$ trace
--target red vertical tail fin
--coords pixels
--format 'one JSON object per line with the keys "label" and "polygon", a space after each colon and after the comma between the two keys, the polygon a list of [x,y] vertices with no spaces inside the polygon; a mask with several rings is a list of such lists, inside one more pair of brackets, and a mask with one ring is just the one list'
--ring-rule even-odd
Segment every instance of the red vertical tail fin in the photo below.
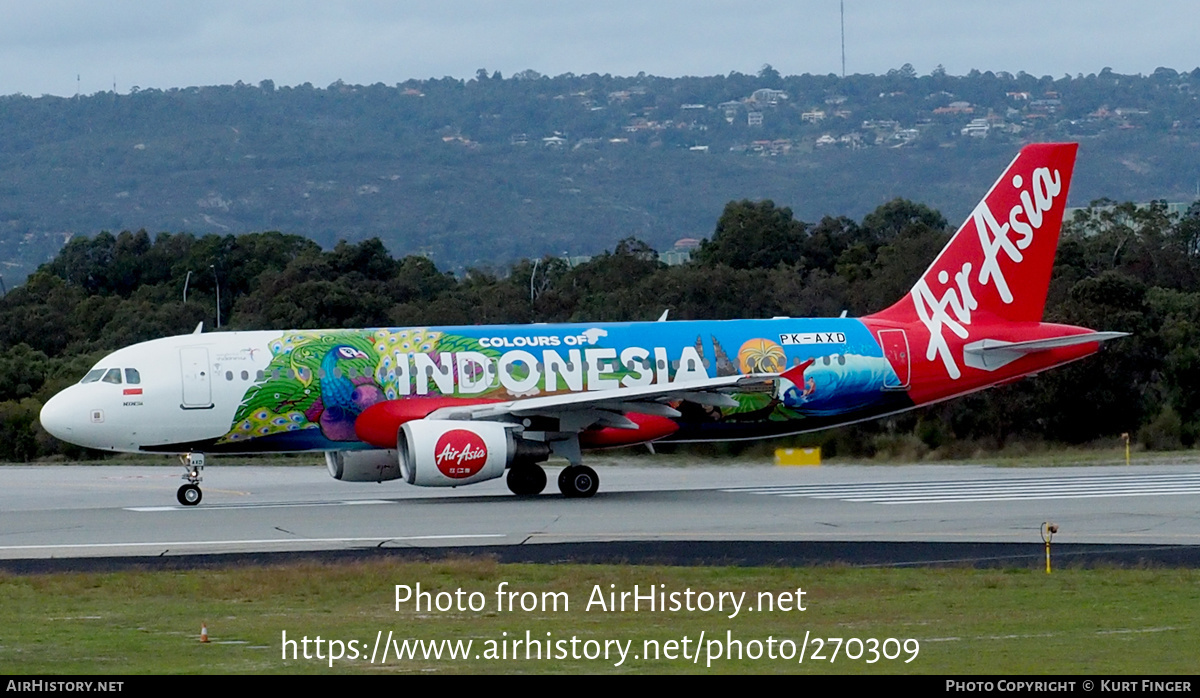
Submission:
{"label": "red vertical tail fin", "polygon": [[947,307],[943,300],[947,289],[956,291],[957,304],[968,313],[977,309],[1004,320],[1034,322],[1041,321],[1078,144],[1029,144],[1017,156],[911,290],[909,296],[877,316],[930,314],[932,306]]}
{"label": "red vertical tail fin", "polygon": [[962,344],[983,328],[1014,323],[1037,323],[1041,322],[1078,144],[1063,144],[1034,144],[1024,147],[904,299],[885,310],[863,319],[887,326],[907,326],[929,336],[926,344],[918,341],[913,353],[924,353],[927,360],[942,364],[949,379],[960,378],[959,362],[951,353],[950,344]]}

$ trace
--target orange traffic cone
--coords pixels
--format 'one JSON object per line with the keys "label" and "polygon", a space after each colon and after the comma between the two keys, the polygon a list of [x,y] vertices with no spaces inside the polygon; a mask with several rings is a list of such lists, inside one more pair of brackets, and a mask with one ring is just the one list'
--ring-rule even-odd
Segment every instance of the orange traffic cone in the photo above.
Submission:
{"label": "orange traffic cone", "polygon": [[208,631],[205,623],[202,623],[200,638],[200,643],[209,643]]}

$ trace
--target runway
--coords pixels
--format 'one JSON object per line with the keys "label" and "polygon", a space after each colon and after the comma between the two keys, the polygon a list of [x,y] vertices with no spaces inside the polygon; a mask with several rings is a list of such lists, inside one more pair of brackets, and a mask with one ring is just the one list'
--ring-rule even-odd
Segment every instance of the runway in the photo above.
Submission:
{"label": "runway", "polygon": [[987,479],[966,481],[950,480],[908,483],[880,483],[837,485],[793,485],[729,489],[724,491],[792,497],[802,497],[885,504],[934,504],[956,502],[978,502],[1023,501],[1049,499],[1081,499],[1140,496],[1200,494],[1200,473],[1170,473],[1158,475],[1143,473],[1099,474]]}
{"label": "runway", "polygon": [[[503,479],[452,490],[416,488],[403,483],[340,483],[319,467],[211,465],[205,474],[203,503],[195,508],[175,504],[180,470],[174,466],[7,466],[0,468],[0,559],[120,557],[141,558],[205,554],[407,549],[619,544],[680,545],[707,542],[735,551],[740,543],[932,543],[1041,545],[1040,525],[1050,520],[1060,527],[1054,543],[1156,546],[1200,546],[1200,463],[1133,466],[1006,468],[971,465],[772,467],[745,462],[678,467],[670,456],[660,468],[641,457],[631,466],[613,457],[595,463],[602,480],[600,493],[590,500],[568,500],[550,489],[541,496],[521,500],[508,493]],[[547,468],[553,484],[557,468]]]}

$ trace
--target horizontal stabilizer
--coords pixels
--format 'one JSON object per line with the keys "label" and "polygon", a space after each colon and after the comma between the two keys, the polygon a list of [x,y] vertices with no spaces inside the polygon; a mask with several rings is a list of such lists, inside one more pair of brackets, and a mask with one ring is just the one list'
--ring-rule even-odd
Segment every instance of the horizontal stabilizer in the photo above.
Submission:
{"label": "horizontal stabilizer", "polygon": [[988,338],[964,345],[964,363],[968,366],[983,370],[992,371],[1002,367],[1028,354],[1037,352],[1095,342],[1101,342],[1129,335],[1128,333],[1118,332],[1093,332],[1017,342],[1011,342]]}

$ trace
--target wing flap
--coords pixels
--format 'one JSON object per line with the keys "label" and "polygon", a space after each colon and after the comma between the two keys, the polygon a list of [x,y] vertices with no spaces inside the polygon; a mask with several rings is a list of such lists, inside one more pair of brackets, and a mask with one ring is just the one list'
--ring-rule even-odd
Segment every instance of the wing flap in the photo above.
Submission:
{"label": "wing flap", "polygon": [[433,411],[427,416],[431,419],[456,419],[476,420],[532,417],[537,416],[558,417],[566,413],[590,410],[604,410],[620,413],[638,413],[672,417],[679,416],[679,412],[661,402],[673,400],[693,401],[700,404],[722,406],[733,400],[720,391],[775,381],[780,376],[771,372],[743,375],[718,377],[686,382],[534,397],[494,403],[452,406]]}

